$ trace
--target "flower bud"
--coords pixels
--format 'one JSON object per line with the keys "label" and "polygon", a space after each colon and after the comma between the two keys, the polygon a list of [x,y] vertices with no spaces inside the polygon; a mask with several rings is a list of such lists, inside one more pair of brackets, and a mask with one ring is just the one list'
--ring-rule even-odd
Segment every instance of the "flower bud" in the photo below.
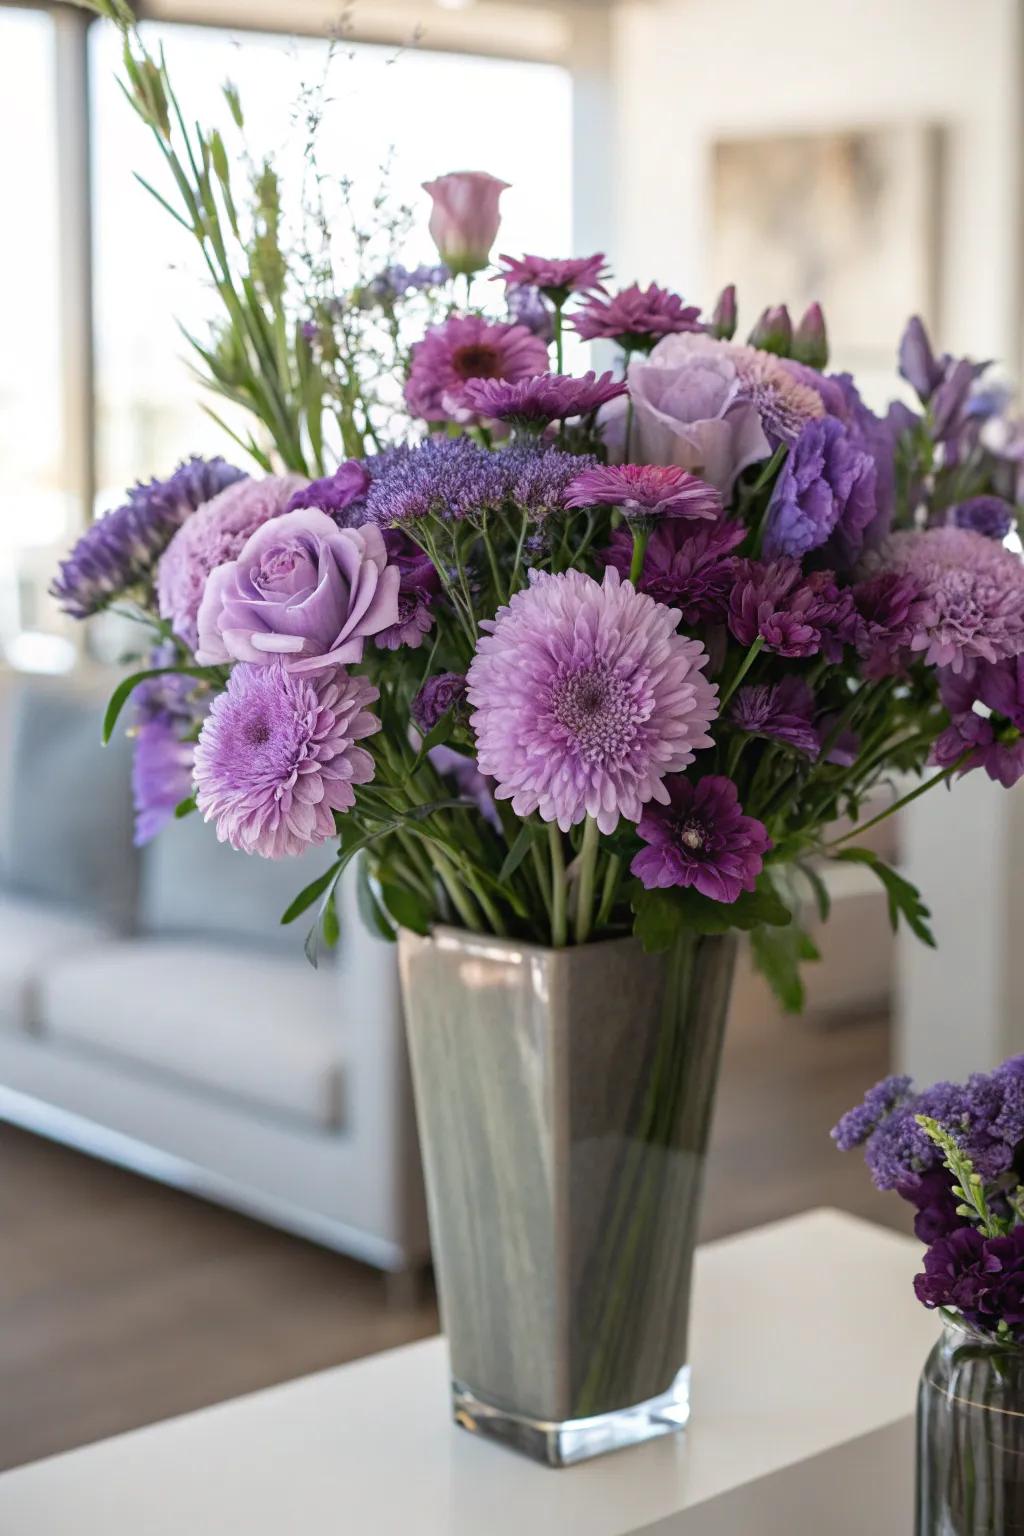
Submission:
{"label": "flower bud", "polygon": [[423,184],[433,201],[429,230],[443,262],[453,274],[473,274],[487,265],[500,222],[499,199],[508,184],[484,172],[456,172]]}
{"label": "flower bud", "polygon": [[908,322],[900,342],[899,351],[899,371],[903,378],[909,382],[923,403],[927,403],[943,378],[943,369],[935,358],[927,332],[921,318],[915,315]]}
{"label": "flower bud", "polygon": [[825,320],[820,303],[814,302],[806,310],[795,332],[791,352],[792,358],[810,367],[821,370],[827,366],[829,354],[828,341]]}
{"label": "flower bud", "polygon": [[736,331],[737,317],[736,289],[734,284],[728,284],[721,292],[715,304],[711,319],[710,334],[716,338],[728,341],[732,339]]}
{"label": "flower bud", "polygon": [[764,310],[748,339],[749,344],[781,356],[788,356],[793,337],[792,322],[785,304]]}

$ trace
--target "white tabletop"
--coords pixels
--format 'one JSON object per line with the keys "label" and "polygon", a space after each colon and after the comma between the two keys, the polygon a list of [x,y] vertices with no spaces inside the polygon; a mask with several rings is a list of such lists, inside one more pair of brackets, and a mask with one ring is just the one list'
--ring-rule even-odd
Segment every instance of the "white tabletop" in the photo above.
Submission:
{"label": "white tabletop", "polygon": [[441,1338],[415,1344],[87,1447],[0,1476],[0,1533],[11,1536],[329,1536],[619,1536],[907,1416],[913,1409],[917,1377],[937,1332],[934,1318],[916,1303],[911,1285],[921,1245],[836,1212],[821,1210],[701,1248],[695,1283],[693,1346],[694,1407],[688,1432],[555,1472],[450,1424],[445,1349]]}

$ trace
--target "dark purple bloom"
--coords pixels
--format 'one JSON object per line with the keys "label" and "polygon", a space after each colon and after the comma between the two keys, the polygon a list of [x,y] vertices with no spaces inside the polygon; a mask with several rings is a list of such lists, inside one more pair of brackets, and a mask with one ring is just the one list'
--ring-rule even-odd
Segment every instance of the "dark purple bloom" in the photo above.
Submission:
{"label": "dark purple bloom", "polygon": [[818,756],[820,745],[819,734],[813,725],[814,699],[809,685],[801,678],[790,674],[777,684],[749,685],[738,689],[729,714],[731,721],[746,733],[783,742],[813,758]]}
{"label": "dark purple bloom", "polygon": [[939,1238],[927,1251],[924,1258],[924,1272],[914,1278],[914,1288],[918,1299],[928,1308],[949,1307],[960,1310],[969,1321],[977,1324],[980,1320],[980,1308],[986,1287],[985,1260],[986,1240],[978,1229],[972,1226],[961,1225],[947,1236]]}
{"label": "dark purple bloom", "polygon": [[657,340],[670,334],[703,330],[698,307],[686,305],[679,296],[652,283],[644,290],[636,284],[608,298],[592,296],[574,318],[575,329],[584,340],[609,339],[615,340],[628,350],[649,351]]}
{"label": "dark purple bloom", "polygon": [[417,649],[433,625],[432,605],[440,587],[440,577],[430,557],[399,529],[384,529],[384,542],[389,562],[397,567],[400,573],[398,596],[398,616],[395,623],[378,634],[375,643],[379,649],[396,650],[402,647]]}
{"label": "dark purple bloom", "polygon": [[[656,525],[648,540],[637,588],[660,602],[680,610],[687,625],[724,622],[734,581],[734,560],[731,553],[747,534],[744,525],[723,520],[714,524],[670,518]],[[613,533],[610,544],[599,557],[608,565],[614,566],[624,578],[630,573],[634,544],[630,531],[622,527]]]}
{"label": "dark purple bloom", "polygon": [[923,404],[927,402],[943,378],[943,367],[936,359],[925,327],[920,317],[915,315],[908,322],[899,345],[899,372],[909,382]]}
{"label": "dark purple bloom", "polygon": [[952,1192],[953,1178],[945,1168],[932,1171],[897,1187],[895,1192],[915,1207],[914,1232],[923,1243],[930,1244],[947,1236],[964,1225],[964,1219],[956,1213],[960,1202]]}
{"label": "dark purple bloom", "polygon": [[882,572],[855,585],[852,590],[855,604],[863,624],[857,644],[866,661],[866,673],[874,679],[902,670],[909,656],[909,647],[917,628],[916,611],[922,590],[918,581],[910,575],[893,572]]}
{"label": "dark purple bloom", "polygon": [[840,422],[832,416],[808,422],[792,447],[774,489],[768,511],[764,542],[765,555],[771,559],[784,555],[800,557],[820,548],[849,567],[863,546],[865,532],[877,515],[876,470],[873,458],[855,445]]}
{"label": "dark purple bloom", "polygon": [[952,767],[967,751],[971,755],[960,765],[959,775],[982,767],[992,780],[1009,789],[1024,776],[1024,658],[1018,656],[996,663],[981,662],[965,676],[944,671],[939,680],[942,699],[951,717],[950,724],[934,743],[931,760],[939,767]]}
{"label": "dark purple bloom", "polygon": [[1001,541],[1006,538],[1016,520],[1014,508],[1001,497],[993,495],[979,495],[958,504],[952,509],[950,520],[958,527],[970,529],[987,537]]}
{"label": "dark purple bloom", "polygon": [[891,1074],[868,1090],[862,1102],[846,1113],[832,1130],[831,1135],[840,1150],[846,1151],[865,1143],[891,1113],[909,1097],[913,1083],[909,1076]]}
{"label": "dark purple bloom", "polygon": [[676,466],[623,464],[618,466],[600,466],[582,471],[568,488],[566,506],[576,508],[605,504],[618,507],[626,517],[656,518],[665,516],[717,520],[722,512],[722,494],[699,478]]}
{"label": "dark purple bloom", "polygon": [[462,403],[475,417],[509,422],[518,426],[543,427],[554,421],[591,414],[611,400],[627,393],[625,381],[616,381],[608,371],[599,378],[591,371],[578,378],[565,375],[543,374],[516,381],[493,379],[470,380],[464,387],[461,395]]}
{"label": "dark purple bloom", "polygon": [[364,461],[352,459],[342,463],[332,475],[311,482],[294,493],[285,507],[285,512],[309,508],[321,510],[331,516],[343,526],[350,520],[343,515],[357,504],[361,504],[371,483],[371,475]]}
{"label": "dark purple bloom", "polygon": [[62,564],[50,591],[68,615],[81,619],[96,613],[121,594],[152,579],[153,566],[187,517],[229,485],[247,477],[219,457],[208,461],[195,457],[183,462],[169,478],[137,485],[128,494],[127,502],[90,525]]}
{"label": "dark purple bloom", "polygon": [[413,699],[411,710],[413,720],[419,730],[426,736],[450,710],[459,708],[465,698],[466,688],[466,679],[464,674],[449,672],[429,677]]}
{"label": "dark purple bloom", "polygon": [[738,642],[749,647],[760,634],[766,649],[793,658],[824,654],[831,663],[840,661],[844,645],[855,642],[861,630],[851,591],[838,589],[831,571],[817,571],[804,578],[797,560],[783,559],[769,564],[748,560],[736,560],[734,568],[734,584],[729,603],[728,624]]}
{"label": "dark purple bloom", "polygon": [[632,860],[631,871],[648,889],[673,886],[692,887],[709,899],[730,904],[744,891],[752,891],[763,866],[763,855],[773,845],[762,823],[742,813],[735,784],[723,776],[706,776],[695,785],[682,775],[667,778],[669,805],[648,805],[636,829],[646,846]]}

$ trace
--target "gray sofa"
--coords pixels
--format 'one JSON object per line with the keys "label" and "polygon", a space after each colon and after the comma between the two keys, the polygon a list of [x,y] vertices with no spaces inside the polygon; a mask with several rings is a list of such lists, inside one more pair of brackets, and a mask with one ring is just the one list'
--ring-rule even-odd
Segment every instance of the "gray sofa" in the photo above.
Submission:
{"label": "gray sofa", "polygon": [[429,1252],[393,952],[361,927],[350,885],[341,892],[342,940],[336,958],[314,973],[302,955],[303,922],[282,930],[279,915],[298,889],[325,867],[329,854],[276,864],[231,853],[196,816],[166,830],[141,853],[132,848],[128,743],[99,746],[100,711],[110,678],[77,680],[72,684],[0,675],[0,1116],[267,1219],[397,1274],[421,1266]]}

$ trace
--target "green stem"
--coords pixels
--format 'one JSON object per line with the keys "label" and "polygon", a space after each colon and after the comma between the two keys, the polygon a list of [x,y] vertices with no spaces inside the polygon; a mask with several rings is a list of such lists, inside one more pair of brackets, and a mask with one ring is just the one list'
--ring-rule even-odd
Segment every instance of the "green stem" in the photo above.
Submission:
{"label": "green stem", "polygon": [[633,544],[632,557],[629,575],[629,579],[636,587],[642,574],[645,554],[650,535],[650,529],[641,523],[635,523],[632,528]]}
{"label": "green stem", "polygon": [[600,930],[609,922],[616,896],[622,864],[622,858],[618,855],[614,854],[609,857],[606,868],[600,905],[596,922],[596,926]]}
{"label": "green stem", "polygon": [[596,866],[599,849],[599,830],[595,819],[588,816],[585,820],[581,850],[579,858],[579,878],[576,909],[575,936],[576,944],[583,944],[589,938],[593,923]]}
{"label": "green stem", "polygon": [[968,749],[957,758],[955,762],[897,801],[891,806],[864,824],[855,826],[851,831],[825,845],[826,852],[854,838],[862,835],[914,801],[938,784],[950,778],[969,758],[973,749]]}
{"label": "green stem", "polygon": [[553,329],[553,334],[556,356],[556,373],[562,374],[564,367],[563,317],[563,301],[554,302]]}
{"label": "green stem", "polygon": [[551,938],[553,948],[565,947],[568,938],[567,915],[567,896],[564,858],[561,833],[556,823],[548,823],[549,854],[551,870]]}
{"label": "green stem", "polygon": [[428,844],[430,857],[447,892],[452,903],[466,927],[475,932],[483,932],[484,928],[468,894],[463,890],[455,871],[444,853],[432,844]]}
{"label": "green stem", "polygon": [[756,659],[764,645],[764,637],[759,634],[754,640],[742,662],[719,700],[719,716],[723,712],[726,705]]}

